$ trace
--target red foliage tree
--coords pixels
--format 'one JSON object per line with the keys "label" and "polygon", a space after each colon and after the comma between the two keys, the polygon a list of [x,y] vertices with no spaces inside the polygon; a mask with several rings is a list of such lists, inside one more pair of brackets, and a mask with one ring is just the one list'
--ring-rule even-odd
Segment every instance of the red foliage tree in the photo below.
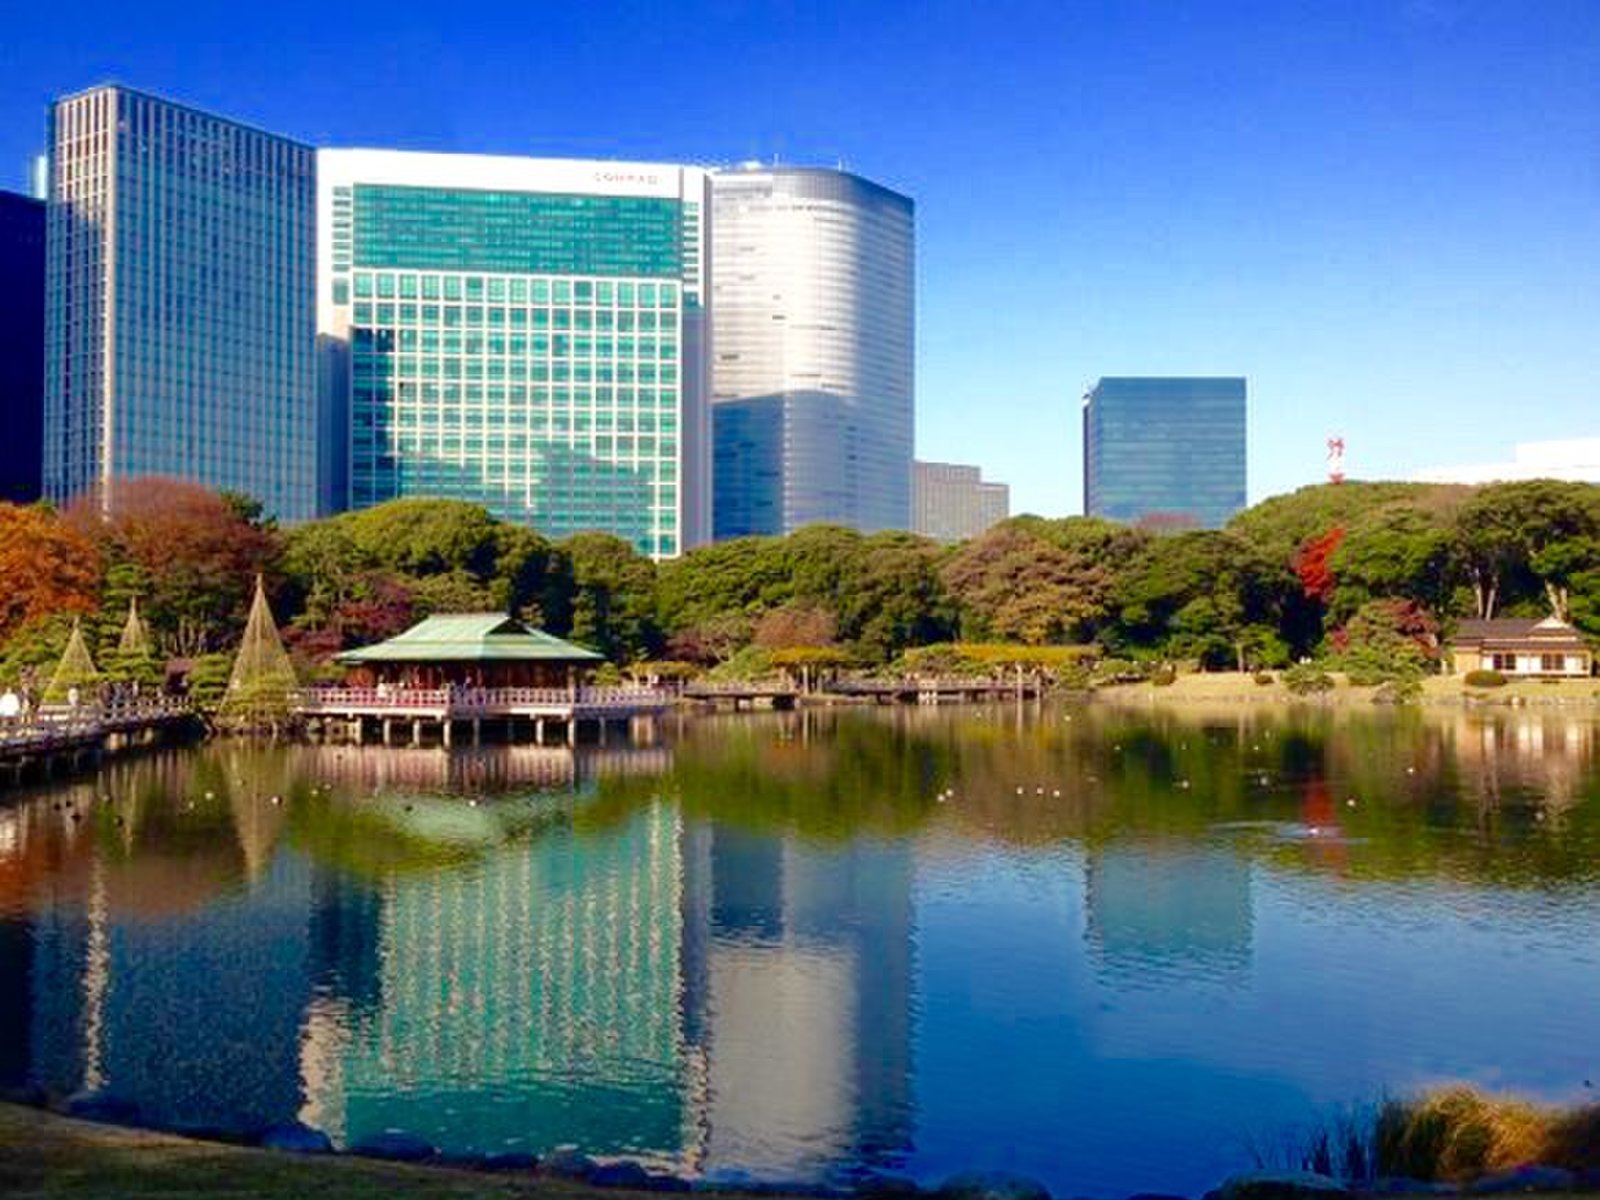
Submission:
{"label": "red foliage tree", "polygon": [[1345,536],[1344,526],[1335,526],[1320,536],[1305,539],[1297,551],[1292,564],[1306,598],[1325,603],[1332,595],[1337,581],[1330,561]]}
{"label": "red foliage tree", "polygon": [[105,502],[98,493],[76,499],[63,514],[66,522],[100,544],[111,562],[132,564],[142,574],[148,594],[143,608],[169,648],[181,654],[197,654],[226,644],[242,627],[255,575],[270,572],[280,551],[277,533],[253,519],[247,505],[188,481],[155,476],[116,481]]}

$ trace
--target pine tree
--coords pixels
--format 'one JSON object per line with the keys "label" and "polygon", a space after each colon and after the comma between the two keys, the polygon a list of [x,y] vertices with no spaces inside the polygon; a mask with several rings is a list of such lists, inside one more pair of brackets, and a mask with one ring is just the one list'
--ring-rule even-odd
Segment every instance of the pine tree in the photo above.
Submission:
{"label": "pine tree", "polygon": [[112,680],[153,686],[160,683],[162,678],[161,666],[155,655],[148,627],[138,610],[137,596],[130,596],[128,613],[117,644],[108,664],[107,674]]}
{"label": "pine tree", "polygon": [[283,645],[259,575],[252,604],[226,690],[218,707],[218,718],[222,723],[247,728],[274,727],[289,714],[298,682],[291,660]]}
{"label": "pine tree", "polygon": [[90,694],[101,678],[87,647],[80,622],[75,621],[66,648],[44,693],[43,702],[49,704],[67,703],[75,698],[81,703],[87,703],[92,698]]}

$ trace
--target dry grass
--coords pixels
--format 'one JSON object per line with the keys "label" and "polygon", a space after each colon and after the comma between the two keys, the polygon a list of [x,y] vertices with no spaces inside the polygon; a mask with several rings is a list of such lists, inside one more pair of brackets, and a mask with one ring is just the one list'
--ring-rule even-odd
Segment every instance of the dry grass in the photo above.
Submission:
{"label": "dry grass", "polygon": [[1372,1143],[1376,1173],[1455,1183],[1529,1164],[1563,1167],[1575,1171],[1600,1167],[1600,1104],[1567,1110],[1538,1105],[1515,1097],[1491,1096],[1466,1086],[1452,1086],[1412,1100],[1386,1102],[1378,1111]]}
{"label": "dry grass", "polygon": [[144,1131],[89,1124],[30,1109],[0,1104],[0,1195],[10,1200],[75,1200],[92,1197],[143,1200],[177,1197],[226,1197],[232,1200],[553,1200],[647,1200],[652,1195],[619,1189],[597,1189],[546,1178],[508,1178],[455,1170],[409,1167],[331,1156],[309,1158],[188,1140]]}

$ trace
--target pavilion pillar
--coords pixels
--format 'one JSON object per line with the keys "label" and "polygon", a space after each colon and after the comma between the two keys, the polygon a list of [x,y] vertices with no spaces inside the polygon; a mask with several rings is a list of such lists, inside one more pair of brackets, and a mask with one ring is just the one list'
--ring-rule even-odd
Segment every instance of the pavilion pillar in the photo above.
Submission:
{"label": "pavilion pillar", "polygon": [[382,744],[386,747],[392,745],[393,719],[388,717],[384,717],[381,722],[382,732]]}
{"label": "pavilion pillar", "polygon": [[534,740],[535,744],[542,746],[545,742],[545,722],[543,717],[536,717],[533,722]]}
{"label": "pavilion pillar", "polygon": [[475,717],[471,721],[472,739],[472,743],[475,748],[481,744],[481,718]]}
{"label": "pavilion pillar", "polygon": [[453,746],[453,721],[447,716],[442,722],[442,734],[443,744],[447,749]]}
{"label": "pavilion pillar", "polygon": [[422,722],[420,718],[414,718],[412,722],[412,746],[421,746],[422,742]]}

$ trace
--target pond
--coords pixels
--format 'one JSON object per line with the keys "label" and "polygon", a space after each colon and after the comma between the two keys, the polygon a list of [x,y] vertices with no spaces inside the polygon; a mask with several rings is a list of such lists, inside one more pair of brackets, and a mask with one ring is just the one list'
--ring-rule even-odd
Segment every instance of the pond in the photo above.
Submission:
{"label": "pond", "polygon": [[562,1144],[696,1177],[846,1183],[879,1171],[935,1182],[971,1167],[1025,1172],[1065,1195],[1200,1190],[1283,1149],[1295,1129],[1395,1093],[1455,1079],[1571,1102],[1600,1074],[1600,765],[1593,717],[1559,712],[1172,711],[1023,705],[939,710],[843,711],[671,720],[653,744],[603,748],[366,749],[221,743],[116,763],[97,777],[0,798],[0,1085],[117,1097],[160,1126],[241,1133],[300,1118],[345,1144],[397,1127],[455,1153],[544,1152]]}

